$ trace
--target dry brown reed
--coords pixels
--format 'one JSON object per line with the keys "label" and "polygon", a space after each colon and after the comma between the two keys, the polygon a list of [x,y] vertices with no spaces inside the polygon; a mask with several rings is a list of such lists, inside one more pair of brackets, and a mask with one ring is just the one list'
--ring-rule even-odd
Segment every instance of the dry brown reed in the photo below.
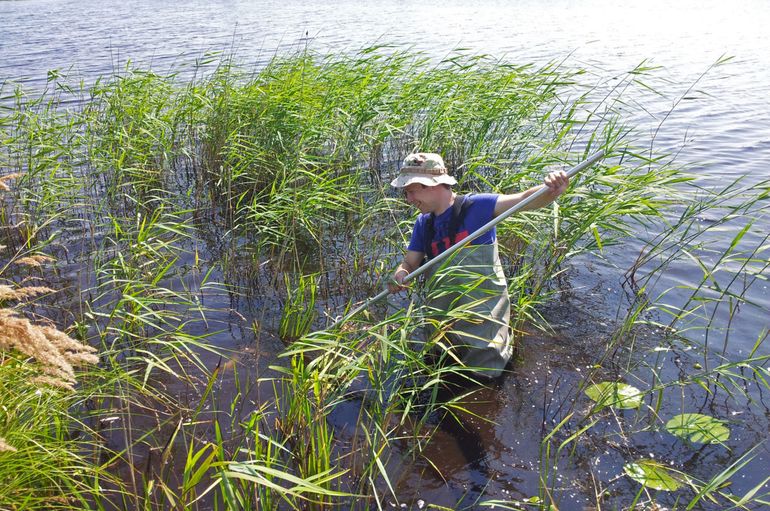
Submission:
{"label": "dry brown reed", "polygon": [[55,261],[55,259],[49,256],[41,254],[34,255],[21,258],[14,261],[15,264],[32,267],[41,267],[42,264]]}
{"label": "dry brown reed", "polygon": [[13,452],[17,449],[7,443],[1,436],[0,438],[0,452],[6,451],[7,452]]}
{"label": "dry brown reed", "polygon": [[21,174],[19,173],[14,173],[3,176],[0,177],[0,190],[5,191],[10,191],[10,188],[6,182],[16,178],[21,176]]}
{"label": "dry brown reed", "polygon": [[50,288],[42,286],[32,286],[17,288],[15,289],[7,285],[0,285],[0,302],[11,300],[22,301],[42,295],[52,293],[55,291]]}
{"label": "dry brown reed", "polygon": [[95,349],[81,343],[53,327],[34,324],[27,319],[19,316],[16,312],[10,309],[0,309],[0,350],[7,351],[14,350],[34,359],[42,371],[48,378],[43,378],[42,382],[66,388],[72,389],[76,383],[74,367],[89,363],[94,364],[98,362],[98,358],[95,354]]}

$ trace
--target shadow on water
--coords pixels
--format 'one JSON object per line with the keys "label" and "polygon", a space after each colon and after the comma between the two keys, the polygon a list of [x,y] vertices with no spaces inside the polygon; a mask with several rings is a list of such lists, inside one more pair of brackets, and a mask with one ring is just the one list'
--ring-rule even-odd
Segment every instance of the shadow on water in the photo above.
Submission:
{"label": "shadow on water", "polygon": [[[590,367],[595,346],[585,344],[586,340],[527,334],[522,340],[517,355],[500,377],[479,385],[449,381],[439,391],[435,402],[452,403],[436,411],[428,421],[427,441],[414,453],[414,445],[408,441],[395,443],[396,459],[392,466],[397,482],[395,490],[399,502],[415,510],[429,504],[455,509],[474,509],[483,501],[493,499],[504,501],[525,500],[538,495],[542,462],[541,440],[567,413],[586,368]],[[327,418],[341,444],[353,445],[357,426],[368,405],[366,389],[360,389],[338,404]],[[560,509],[582,509],[592,496],[579,487],[569,488],[567,480],[579,481],[580,470],[574,466],[572,472],[566,470],[558,478],[565,477],[565,487],[571,491]],[[587,337],[594,340],[606,333],[606,326],[588,325],[588,317],[582,327]],[[388,499],[389,504],[398,505],[393,499]],[[387,495],[387,487],[381,489]]]}
{"label": "shadow on water", "polygon": [[503,448],[495,433],[495,422],[500,412],[500,393],[505,387],[509,374],[505,374],[482,386],[462,386],[443,388],[437,400],[447,402],[454,399],[460,409],[444,413],[439,421],[437,430],[433,437],[436,447],[436,452],[432,454],[433,448],[423,453],[438,477],[448,485],[452,501],[462,503],[484,494],[490,483],[498,477],[498,457]]}
{"label": "shadow on water", "polygon": [[[453,413],[444,413],[438,422],[436,430],[412,469],[414,477],[406,477],[399,490],[407,502],[423,501],[448,507],[457,506],[462,509],[473,509],[481,500],[524,500],[538,495],[541,458],[540,441],[547,432],[546,426],[558,412],[558,394],[579,383],[580,374],[575,372],[575,367],[583,358],[576,349],[564,349],[552,338],[528,335],[522,341],[518,356],[508,367],[508,372],[484,386],[464,388]],[[445,391],[444,398],[452,398],[458,391],[454,389]],[[576,504],[583,499],[575,497]]]}

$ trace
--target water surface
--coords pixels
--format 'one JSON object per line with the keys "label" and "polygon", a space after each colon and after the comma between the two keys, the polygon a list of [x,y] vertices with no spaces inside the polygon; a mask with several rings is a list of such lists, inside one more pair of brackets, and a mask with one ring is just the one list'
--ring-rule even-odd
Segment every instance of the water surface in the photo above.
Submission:
{"label": "water surface", "polygon": [[[770,178],[770,35],[770,3],[758,0],[732,4],[714,1],[519,1],[340,1],[131,1],[117,2],[32,0],[0,2],[0,82],[22,82],[31,90],[42,90],[52,69],[90,82],[120,71],[128,64],[188,74],[210,54],[232,55],[248,68],[260,69],[273,55],[309,48],[319,52],[353,52],[371,44],[385,43],[424,52],[436,60],[456,51],[487,54],[513,62],[541,65],[557,61],[567,68],[587,68],[586,82],[607,85],[641,63],[662,67],[650,79],[661,95],[639,89],[636,106],[625,112],[643,140],[655,132],[656,148],[677,153],[679,162],[690,165],[703,187],[717,187],[745,174],[749,184]],[[478,412],[493,421],[473,423],[470,437],[451,430],[440,432],[427,455],[443,468],[441,476],[428,466],[404,467],[407,476],[399,490],[410,503],[422,499],[449,506],[461,499],[469,506],[481,493],[494,498],[527,498],[537,491],[538,443],[543,426],[564,418],[565,410],[559,406],[590,363],[591,342],[626,304],[621,281],[642,247],[631,240],[607,253],[607,262],[582,261],[574,267],[573,282],[576,299],[550,309],[547,316],[556,325],[556,337],[526,336],[522,359],[501,390],[479,396]],[[743,307],[729,337],[728,353],[736,357],[748,352],[761,331],[770,327],[770,293],[766,280],[751,288],[747,296],[757,305]],[[558,476],[571,481],[584,475],[586,466],[600,479],[619,474],[631,447],[608,444],[578,455],[582,471]],[[689,456],[661,443],[666,437],[651,434],[640,445],[661,457],[670,457],[706,477],[710,463],[720,463],[725,450]],[[733,446],[737,452],[766,438],[766,418],[736,427]],[[657,284],[661,290],[699,279],[700,268],[684,263],[675,267]],[[747,489],[764,478],[769,458],[765,449],[735,487]],[[566,492],[562,509],[583,509],[594,489],[577,484]],[[768,218],[753,227],[744,241],[748,247],[770,231]],[[245,334],[240,329],[217,338],[223,347],[239,348]],[[739,227],[736,223],[713,237],[714,246],[726,246]],[[726,402],[702,405],[727,417],[736,410]],[[673,352],[658,362],[664,374],[676,374]],[[237,306],[248,319],[262,316],[247,304]],[[279,345],[267,336],[260,348],[274,354]],[[734,56],[729,64],[707,71],[722,56]],[[469,458],[466,442],[483,447]],[[668,299],[675,303],[686,295],[674,290]],[[345,409],[335,417],[345,423]],[[222,319],[237,324],[236,317]]]}

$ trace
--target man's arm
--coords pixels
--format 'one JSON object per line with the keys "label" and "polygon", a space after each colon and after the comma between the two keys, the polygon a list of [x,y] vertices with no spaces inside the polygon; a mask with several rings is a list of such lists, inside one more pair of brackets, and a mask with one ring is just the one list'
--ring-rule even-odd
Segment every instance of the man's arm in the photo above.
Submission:
{"label": "man's arm", "polygon": [[542,195],[532,202],[525,206],[524,211],[536,209],[549,204],[565,191],[569,184],[569,179],[564,171],[555,171],[548,174],[544,180],[544,184],[534,187],[522,192],[514,194],[505,194],[499,196],[494,210],[494,217],[496,217],[544,187],[548,187],[548,192]]}
{"label": "man's arm", "polygon": [[391,293],[395,293],[405,288],[403,281],[406,276],[414,271],[419,267],[423,260],[425,255],[423,252],[408,250],[403,260],[396,269],[392,277],[392,281],[388,283],[388,288]]}

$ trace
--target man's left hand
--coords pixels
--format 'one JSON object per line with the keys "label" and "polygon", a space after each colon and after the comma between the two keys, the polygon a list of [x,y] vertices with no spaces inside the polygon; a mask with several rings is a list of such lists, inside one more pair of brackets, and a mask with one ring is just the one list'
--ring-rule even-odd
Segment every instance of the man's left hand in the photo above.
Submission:
{"label": "man's left hand", "polygon": [[550,193],[555,196],[561,195],[567,188],[569,184],[569,178],[563,170],[550,172],[544,179],[545,186],[549,188]]}

